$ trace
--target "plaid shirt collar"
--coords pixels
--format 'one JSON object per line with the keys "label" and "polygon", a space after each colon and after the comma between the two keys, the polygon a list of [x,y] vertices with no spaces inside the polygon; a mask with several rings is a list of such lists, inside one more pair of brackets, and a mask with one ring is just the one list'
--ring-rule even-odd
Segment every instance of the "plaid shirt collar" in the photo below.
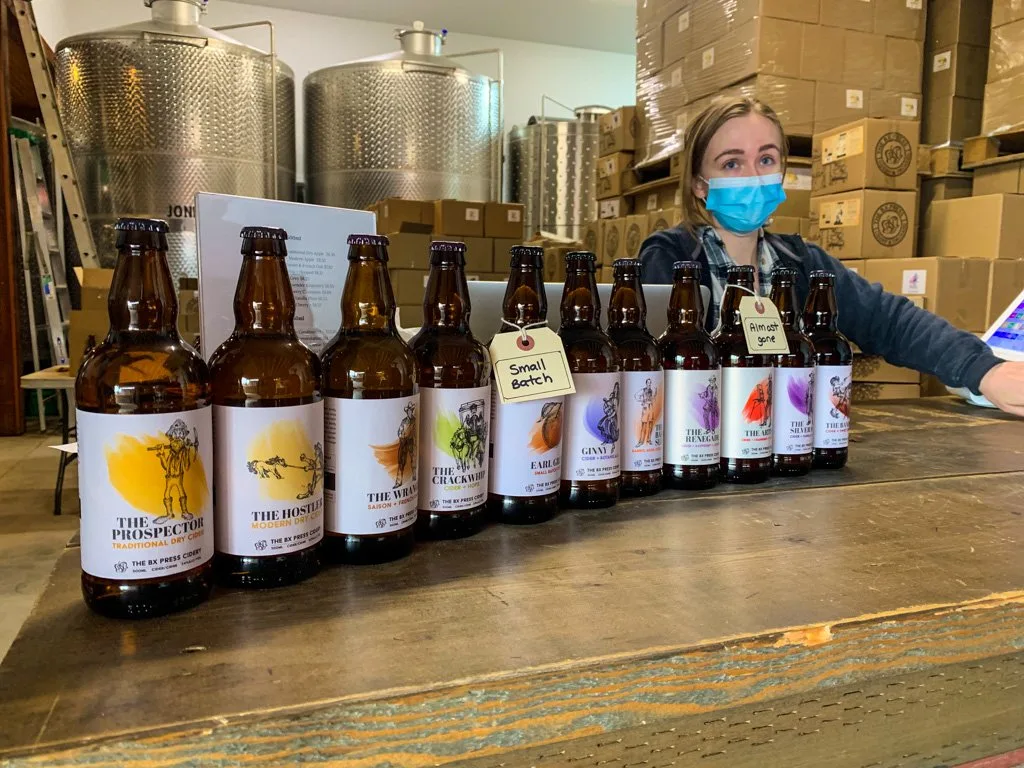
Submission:
{"label": "plaid shirt collar", "polygon": [[[712,299],[708,308],[710,320],[709,327],[716,328],[719,321],[721,302],[725,291],[728,269],[735,264],[726,251],[722,241],[712,226],[703,226],[698,231],[698,236],[706,256],[711,277]],[[758,292],[763,296],[770,295],[771,273],[778,264],[778,258],[761,229],[759,233],[758,246]]]}

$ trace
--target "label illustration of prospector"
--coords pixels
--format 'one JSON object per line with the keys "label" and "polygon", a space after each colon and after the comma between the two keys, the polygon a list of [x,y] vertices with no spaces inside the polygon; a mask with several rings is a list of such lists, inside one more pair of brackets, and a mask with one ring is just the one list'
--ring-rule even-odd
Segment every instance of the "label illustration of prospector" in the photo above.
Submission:
{"label": "label illustration of prospector", "polygon": [[185,422],[178,418],[166,432],[167,441],[150,447],[146,450],[156,453],[164,472],[165,486],[163,499],[165,514],[157,518],[153,523],[159,525],[175,517],[172,492],[176,492],[182,520],[190,520],[194,518],[188,507],[188,500],[184,485],[184,476],[198,455],[199,444],[197,431],[193,428],[191,436]]}

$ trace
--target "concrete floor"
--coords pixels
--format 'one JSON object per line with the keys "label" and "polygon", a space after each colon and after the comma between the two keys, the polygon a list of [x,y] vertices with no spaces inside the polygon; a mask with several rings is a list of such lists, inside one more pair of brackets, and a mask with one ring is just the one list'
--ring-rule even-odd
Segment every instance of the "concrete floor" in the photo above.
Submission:
{"label": "concrete floor", "polygon": [[22,437],[0,437],[0,660],[4,656],[44,589],[55,561],[68,542],[78,531],[79,517],[78,483],[76,465],[72,463],[65,480],[62,516],[56,517],[51,513],[59,454],[48,446],[60,444],[60,435],[30,432]]}

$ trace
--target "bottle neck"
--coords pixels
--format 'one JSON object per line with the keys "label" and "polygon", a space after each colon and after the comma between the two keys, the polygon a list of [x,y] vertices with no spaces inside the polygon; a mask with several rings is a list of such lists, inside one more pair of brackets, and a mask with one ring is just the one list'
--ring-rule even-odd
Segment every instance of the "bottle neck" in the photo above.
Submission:
{"label": "bottle neck", "polygon": [[632,273],[614,282],[609,302],[609,327],[620,328],[640,328],[646,330],[646,303],[639,275]]}
{"label": "bottle neck", "polygon": [[682,330],[700,326],[703,309],[703,302],[698,281],[693,278],[682,278],[674,282],[670,298],[668,314],[669,318],[669,329],[674,330]]}
{"label": "bottle neck", "polygon": [[503,319],[520,327],[529,324],[545,322],[547,317],[547,302],[543,284],[543,276],[536,267],[518,267],[513,266],[503,301]]}
{"label": "bottle neck", "polygon": [[464,267],[453,261],[431,265],[423,304],[424,316],[424,327],[432,327],[445,328],[461,332],[468,332],[471,307]]}
{"label": "bottle neck", "polygon": [[295,302],[285,260],[280,256],[262,253],[260,254],[245,254],[234,299],[235,332],[244,335],[294,335]]}
{"label": "bottle neck", "polygon": [[723,296],[720,320],[722,328],[738,329],[742,327],[740,312],[740,303],[745,296],[752,295],[753,291],[753,281],[749,278],[731,281]]}
{"label": "bottle neck", "polygon": [[781,282],[773,282],[770,297],[777,309],[784,328],[791,330],[796,327],[797,315],[797,308],[795,286],[790,280]]}
{"label": "bottle neck", "polygon": [[837,330],[837,324],[838,312],[834,292],[830,285],[812,285],[803,313],[803,321],[805,329],[818,329]]}
{"label": "bottle neck", "polygon": [[395,319],[395,305],[393,292],[385,262],[374,253],[368,256],[362,255],[349,261],[347,274],[342,297],[342,328],[346,331],[353,331],[391,333],[396,332]]}
{"label": "bottle neck", "polygon": [[108,313],[112,330],[116,332],[142,332],[177,337],[177,300],[165,254],[156,249],[127,246],[120,251],[112,280],[108,301]]}
{"label": "bottle neck", "polygon": [[597,287],[595,275],[591,269],[576,269],[568,273],[564,287],[560,308],[562,326],[578,326],[599,328],[599,314],[600,308],[597,292]]}

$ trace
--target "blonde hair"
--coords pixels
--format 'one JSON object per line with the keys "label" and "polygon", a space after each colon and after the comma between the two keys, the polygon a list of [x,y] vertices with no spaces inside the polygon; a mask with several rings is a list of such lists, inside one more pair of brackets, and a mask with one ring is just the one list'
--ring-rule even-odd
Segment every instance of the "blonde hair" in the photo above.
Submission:
{"label": "blonde hair", "polygon": [[730,119],[754,113],[761,115],[773,123],[780,133],[782,153],[781,170],[785,174],[788,140],[779,118],[771,107],[754,98],[721,99],[714,101],[691,122],[686,130],[681,157],[681,179],[682,217],[685,225],[693,234],[698,226],[713,224],[712,218],[706,209],[704,201],[697,196],[694,190],[694,181],[700,174],[700,168],[710,142],[719,129]]}

